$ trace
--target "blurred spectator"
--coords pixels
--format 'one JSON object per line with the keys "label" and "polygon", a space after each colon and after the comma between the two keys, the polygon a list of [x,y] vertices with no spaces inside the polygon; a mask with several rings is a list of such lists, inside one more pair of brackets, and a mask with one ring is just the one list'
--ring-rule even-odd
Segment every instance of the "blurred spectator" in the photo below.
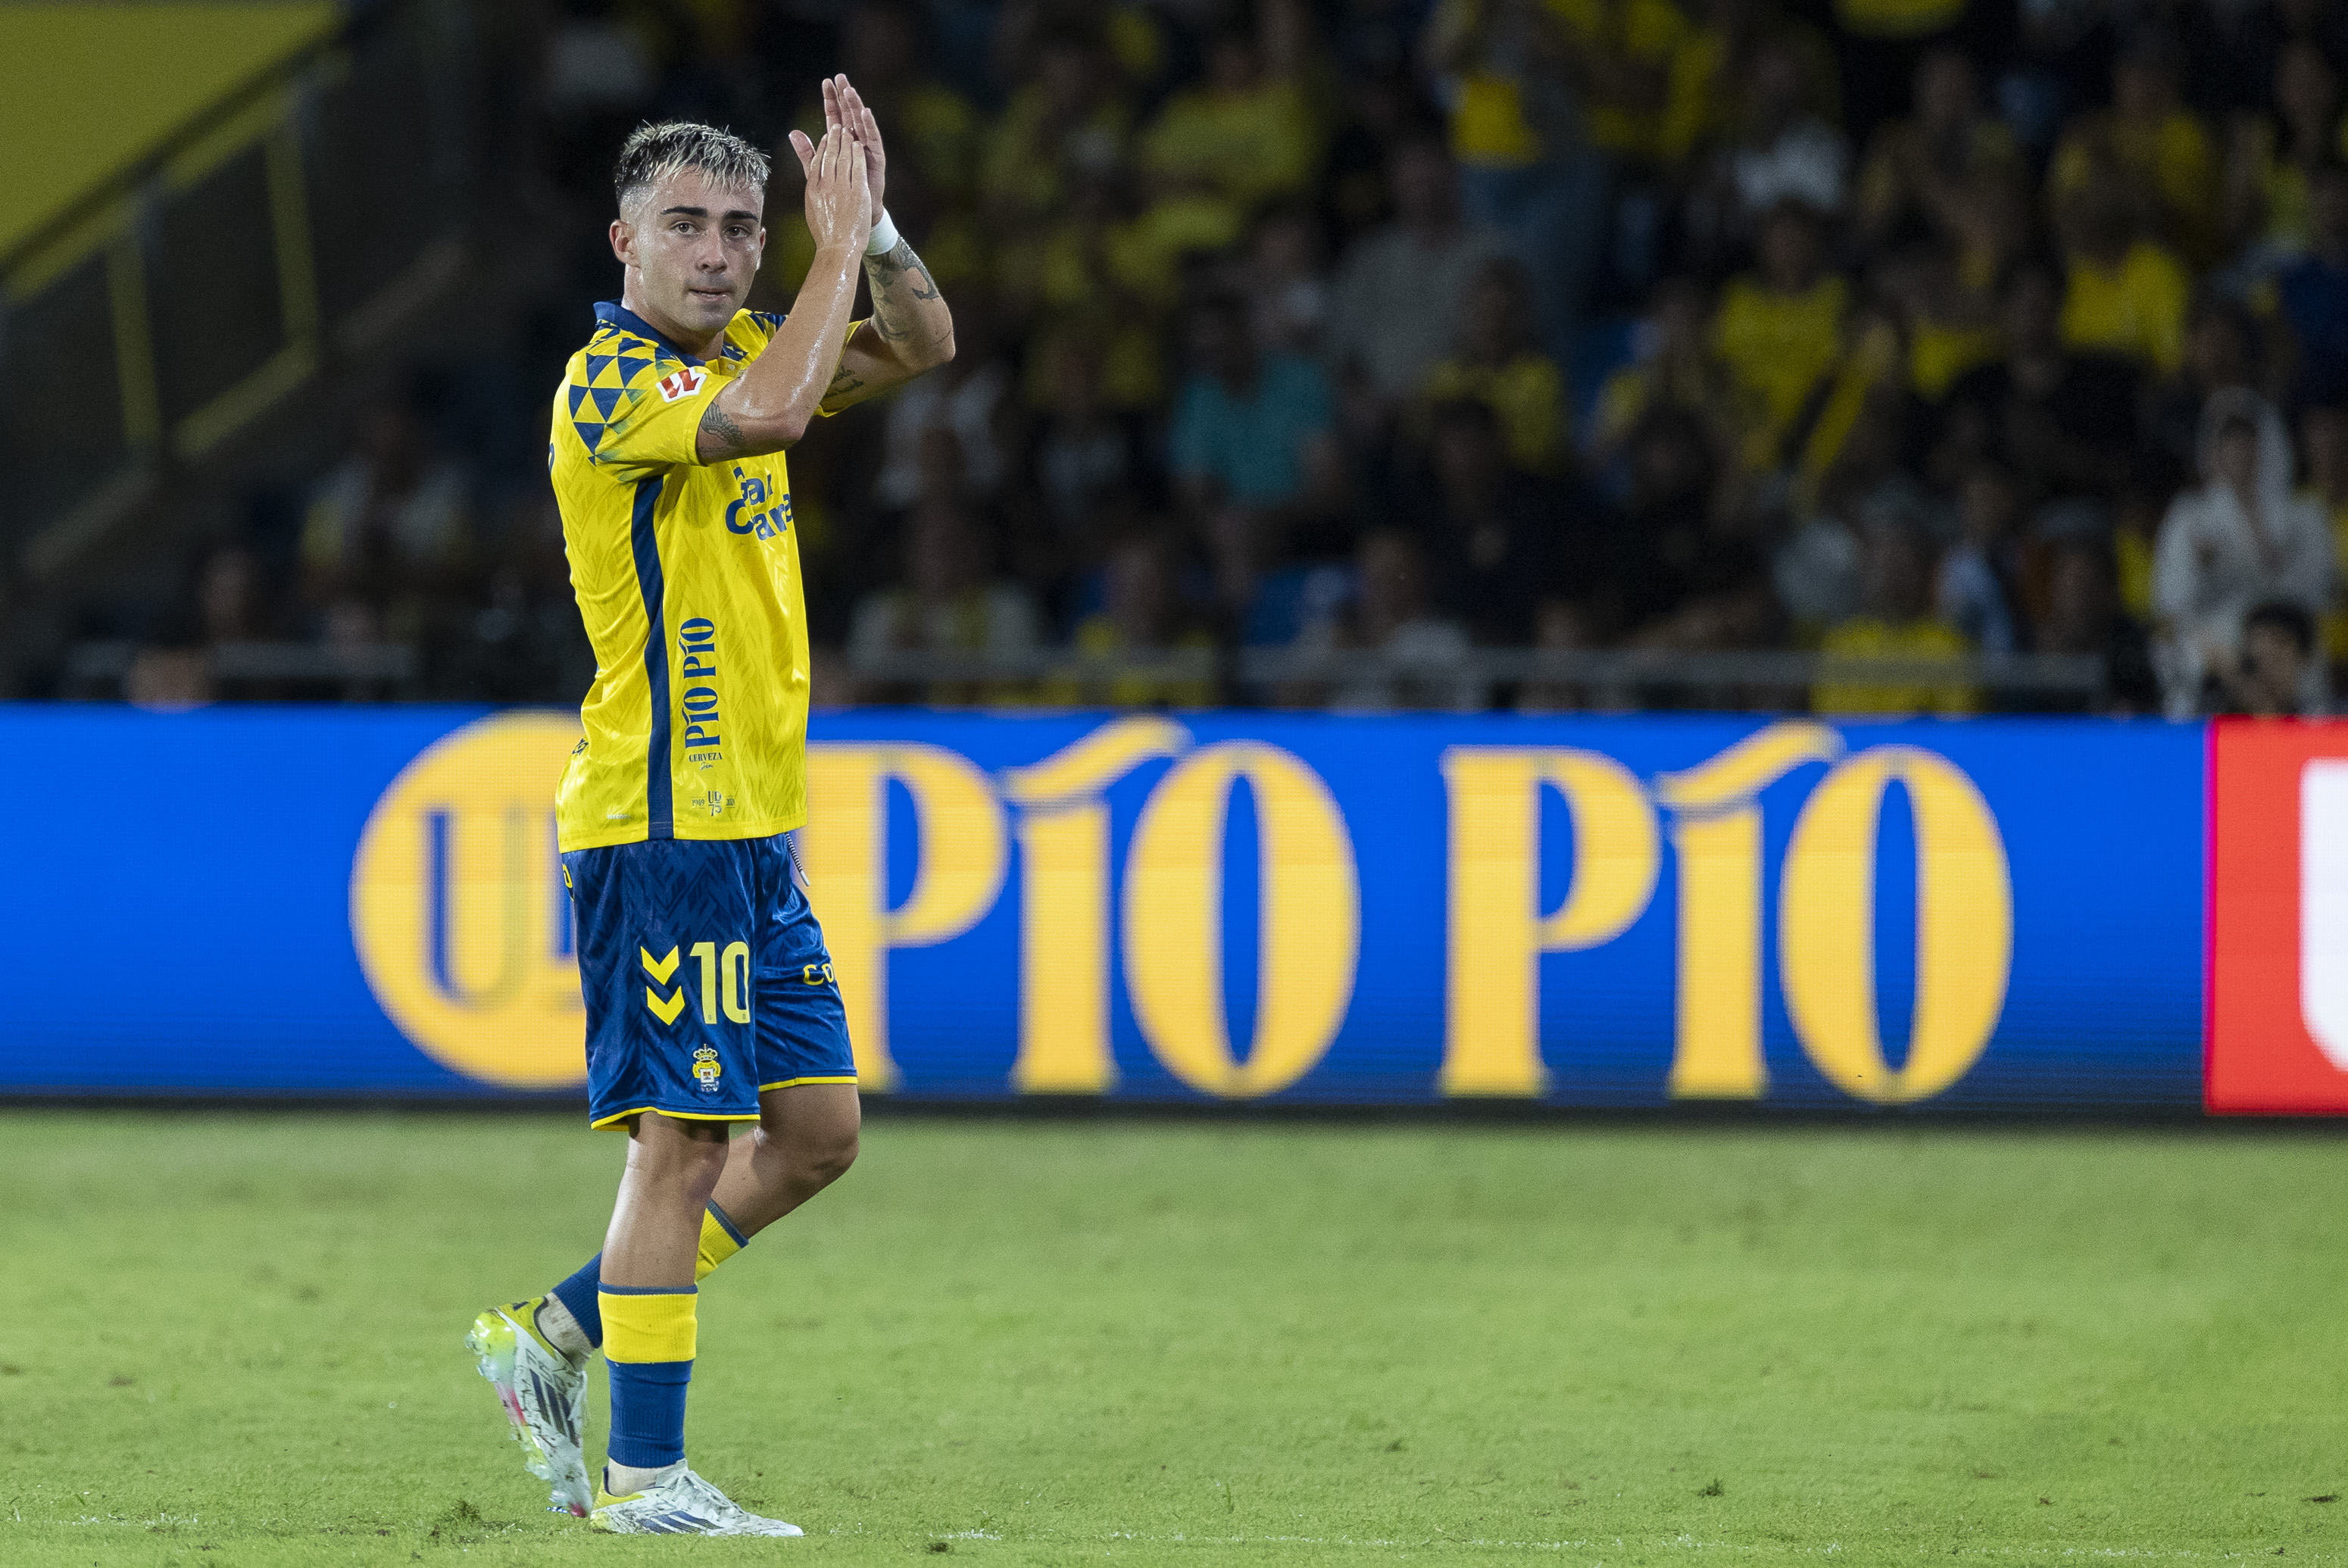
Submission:
{"label": "blurred spectator", "polygon": [[2019,268],[2008,287],[2003,312],[2004,361],[1971,371],[1954,383],[1942,407],[1934,467],[1953,479],[1981,457],[1996,457],[2037,494],[2107,493],[2124,476],[2135,444],[2139,378],[2132,365],[2111,356],[2072,351],[2058,336],[2058,294],[2053,276],[2039,266]]}
{"label": "blurred spectator", "polygon": [[922,492],[924,440],[932,428],[951,429],[957,440],[967,494],[988,503],[999,497],[1016,455],[1011,368],[993,352],[991,321],[982,301],[958,296],[954,326],[957,353],[947,364],[911,382],[888,401],[881,467],[873,482],[873,498],[881,507],[899,511],[913,505]]}
{"label": "blurred spectator", "polygon": [[304,599],[324,640],[346,644],[421,635],[424,593],[465,564],[471,547],[469,477],[458,463],[435,454],[421,418],[405,403],[383,401],[364,411],[358,421],[354,453],[318,484],[310,501],[300,542]]}
{"label": "blurred spectator", "polygon": [[[1972,650],[1957,628],[1931,615],[1931,554],[1926,536],[1912,525],[1884,524],[1870,530],[1863,546],[1862,611],[1829,632],[1821,644],[1820,653],[1864,667],[1863,661],[1931,662],[1961,658]],[[1965,714],[1979,707],[1978,694],[1963,684],[1926,684],[1906,677],[1872,683],[1846,666],[1835,680],[1821,682],[1812,692],[1812,707],[1818,714]]]}
{"label": "blurred spectator", "polygon": [[1298,206],[1275,210],[1258,225],[1251,243],[1240,284],[1251,295],[1255,327],[1260,340],[1271,348],[1299,355],[1318,354],[1330,312],[1331,292],[1319,223],[1310,211]]}
{"label": "blurred spectator", "polygon": [[[2312,616],[2328,609],[2333,592],[2333,542],[2322,505],[2294,492],[2291,450],[2280,414],[2258,396],[2237,388],[2213,397],[2204,418],[2200,469],[2205,484],[2173,502],[2158,541],[2156,592],[2167,707],[2173,717],[2205,711],[2211,676],[2228,669],[2249,609],[2268,601],[2288,602]],[[2310,703],[2321,699],[2322,666],[2310,660]]]}
{"label": "blurred spectator", "polygon": [[2348,583],[2348,407],[2326,405],[2309,407],[2301,416],[2302,449],[2307,465],[2307,496],[2324,510],[2333,539],[2335,592],[2334,603],[2322,628],[2326,658],[2335,666],[2348,662],[2348,593],[2337,591]]}
{"label": "blurred spectator", "polygon": [[1760,234],[1758,273],[1734,278],[1723,291],[1712,327],[1712,347],[1759,407],[1761,420],[1747,434],[1746,461],[1756,468],[1775,468],[1780,447],[1819,381],[1833,368],[1840,355],[1843,318],[1850,304],[1850,288],[1846,279],[1825,272],[1818,218],[1801,203],[1788,201],[1771,213]]}
{"label": "blurred spectator", "polygon": [[1039,377],[1056,343],[1067,338],[1083,338],[1098,346],[1102,393],[1109,407],[1121,410],[1158,410],[1169,392],[1160,338],[1181,291],[1175,259],[1153,245],[1143,223],[1128,218],[1121,208],[1128,195],[1110,173],[1078,180],[1074,197],[1057,222],[1009,233],[997,254],[998,299],[1006,325],[1018,324],[1032,333],[1027,354],[1030,401],[1043,400]]}
{"label": "blurred spectator", "polygon": [[1462,669],[1471,646],[1468,634],[1458,624],[1434,613],[1427,603],[1426,565],[1417,545],[1406,533],[1390,528],[1365,534],[1354,555],[1352,599],[1342,613],[1309,624],[1293,645],[1301,652],[1330,654],[1349,650],[1379,655],[1378,662],[1337,683],[1325,697],[1327,707],[1369,712],[1409,707],[1468,711],[1481,706],[1481,689]]}
{"label": "blurred spectator", "polygon": [[[1581,301],[1601,230],[1606,182],[1604,161],[1590,142],[1591,99],[1589,82],[1573,80],[1576,54],[1570,8],[1536,0],[1438,0],[1429,17],[1424,48],[1450,121],[1450,138],[1469,212],[1477,222],[1502,231],[1541,283],[1541,339],[1553,354],[1568,353],[1570,324]],[[1603,12],[1607,0],[1583,7]]]}
{"label": "blurred spectator", "polygon": [[1051,27],[1037,46],[1033,70],[1012,93],[1007,107],[986,133],[981,165],[981,188],[992,221],[1004,231],[1045,221],[1069,204],[1078,182],[1111,175],[1125,160],[1135,112],[1109,55],[1093,30],[1073,24]]}
{"label": "blurred spectator", "polygon": [[1139,439],[1133,418],[1110,412],[1102,400],[1099,353],[1095,346],[1074,336],[1056,340],[1048,351],[1049,402],[1034,424],[1034,441],[1029,464],[1048,522],[1057,531],[1071,535],[1105,499],[1128,492],[1140,479]]}
{"label": "blurred spectator", "polygon": [[[1591,614],[1584,605],[1560,597],[1542,598],[1535,611],[1532,644],[1540,652],[1568,653],[1594,648],[1599,641]],[[1525,682],[1517,692],[1517,711],[1531,714],[1566,712],[1594,706],[1588,689],[1570,681],[1539,680]]]}
{"label": "blurred spectator", "polygon": [[[878,119],[890,157],[891,194],[904,173],[913,173],[930,190],[950,197],[966,197],[975,187],[980,121],[970,101],[929,69],[925,23],[922,9],[911,0],[854,0],[840,24],[841,66]],[[799,129],[821,128],[820,108],[798,116]],[[777,169],[795,168],[796,159],[778,160]]]}
{"label": "blurred spectator", "polygon": [[2120,57],[2112,73],[2110,108],[2082,116],[2065,133],[2047,173],[2049,198],[2058,211],[2086,197],[2109,201],[2119,216],[2111,222],[2165,242],[2175,254],[2203,265],[2215,256],[2219,232],[2219,170],[2209,131],[2179,98],[2173,46],[2147,35]]}
{"label": "blurred spectator", "polygon": [[[1022,586],[994,577],[991,539],[985,526],[962,497],[956,439],[949,429],[932,428],[925,439],[929,477],[922,497],[907,520],[903,582],[871,594],[857,606],[848,651],[858,663],[878,655],[906,651],[983,655],[1024,655],[1039,645],[1037,618],[1033,600]],[[948,703],[975,701],[985,688],[973,683],[933,684],[926,700]]]}
{"label": "blurred spectator", "polygon": [[1635,333],[1633,362],[1611,373],[1598,393],[1589,427],[1588,448],[1591,462],[1602,467],[1612,464],[1640,421],[1653,408],[1674,406],[1698,415],[1719,447],[1734,447],[1741,430],[1759,418],[1755,396],[1743,389],[1728,367],[1712,350],[1708,329],[1711,306],[1702,284],[1690,277],[1667,280],[1653,293],[1653,313]]}
{"label": "blurred spectator", "polygon": [[1849,160],[1848,141],[1813,107],[1816,90],[1802,53],[1789,36],[1776,35],[1760,40],[1737,85],[1744,107],[1740,131],[1734,143],[1723,149],[1691,215],[1693,229],[1718,253],[1729,253],[1754,238],[1766,220],[1789,203],[1798,203],[1818,214],[1838,213],[1844,203]]}
{"label": "blurred spectator", "polygon": [[1251,530],[1274,548],[1301,521],[1327,516],[1341,498],[1342,481],[1334,433],[1334,413],[1326,380],[1317,364],[1298,356],[1262,352],[1254,341],[1245,304],[1233,296],[1215,294],[1199,303],[1190,315],[1191,373],[1182,387],[1169,434],[1169,467],[1186,499],[1201,511],[1239,511],[1251,520]]}
{"label": "blurred spectator", "polygon": [[1955,237],[1965,228],[1964,208],[1983,181],[2011,188],[2029,177],[2022,149],[2011,129],[1983,110],[1973,64],[1961,49],[1941,46],[1926,53],[1914,72],[1910,116],[1881,126],[1875,133],[1857,184],[1856,214],[1861,237],[1872,247],[1931,235]]}
{"label": "blurred spectator", "polygon": [[1643,646],[1700,649],[1752,645],[1768,636],[1773,612],[1766,569],[1757,551],[1715,508],[1717,460],[1701,421],[1690,410],[1663,406],[1648,414],[1628,440],[1629,493],[1609,569],[1608,594],[1591,603],[1616,620],[1633,643]]}
{"label": "blurred spectator", "polygon": [[2104,660],[2104,710],[2121,717],[2158,713],[2160,694],[2146,628],[2119,607],[2109,550],[2087,541],[2074,541],[2051,549],[2046,564],[2046,611],[2034,640],[2035,652],[2055,655],[2091,655]]}
{"label": "blurred spectator", "polygon": [[1510,462],[1530,473],[1556,474],[1562,465],[1568,418],[1563,375],[1556,362],[1539,349],[1534,336],[1531,280],[1521,263],[1505,257],[1485,263],[1471,290],[1459,351],[1431,370],[1424,392],[1430,403],[1468,397],[1487,405],[1498,418]]}
{"label": "blurred spectator", "polygon": [[268,583],[263,562],[254,551],[239,543],[213,549],[204,559],[196,578],[196,610],[202,640],[208,645],[267,640],[275,634],[274,614],[268,599]]}
{"label": "blurred spectator", "polygon": [[2189,274],[2175,252],[2139,235],[2125,189],[2110,181],[2108,173],[2065,198],[2057,212],[2057,232],[2065,253],[2066,281],[2060,321],[2063,340],[2069,346],[2131,357],[2160,373],[2175,373],[2182,360],[2185,319],[2190,291]]}
{"label": "blurred spectator", "polygon": [[[1108,552],[1104,572],[1103,609],[1080,622],[1071,641],[1074,651],[1085,656],[1140,661],[1179,651],[1210,653],[1215,644],[1203,628],[1184,623],[1165,542],[1156,531],[1138,531],[1127,535]],[[1118,707],[1206,707],[1215,700],[1215,684],[1210,677],[1179,678],[1128,669],[1102,680],[1061,679],[1045,686],[1043,699],[1059,705],[1107,703]]]}
{"label": "blurred spectator", "polygon": [[2282,269],[2276,278],[2276,294],[2294,356],[2296,399],[2302,403],[2333,403],[2348,400],[2348,167],[2335,162],[2318,167],[2309,182],[2311,240],[2306,254]]}
{"label": "blurred spectator", "polygon": [[1994,261],[1981,270],[1968,265],[1966,253],[1952,243],[1921,242],[1888,259],[1876,271],[1877,286],[1885,300],[1897,305],[1903,317],[1907,347],[1904,381],[1918,397],[1933,402],[1944,398],[1960,376],[2000,358],[2003,346],[1999,325],[1999,301],[1984,280],[2002,270]]}
{"label": "blurred spectator", "polygon": [[2207,295],[2196,304],[2188,320],[2182,361],[2177,372],[2152,388],[2146,431],[2147,440],[2177,463],[2179,472],[2190,471],[2196,460],[2202,411],[2210,397],[2224,387],[2253,387],[2258,380],[2256,355],[2259,330],[2248,311],[2236,301]]}
{"label": "blurred spectator", "polygon": [[1418,139],[1400,147],[1387,171],[1395,209],[1394,222],[1359,241],[1339,272],[1330,322],[1329,355],[1342,375],[1361,377],[1370,394],[1394,407],[1418,395],[1430,370],[1456,343],[1471,282],[1484,263],[1503,253],[1504,242],[1496,231],[1468,227],[1461,218],[1455,170],[1438,143]]}
{"label": "blurred spectator", "polygon": [[2013,476],[1998,464],[1982,461],[1967,477],[1962,491],[1962,531],[1958,540],[1942,556],[1938,598],[1940,618],[1957,630],[1972,647],[1988,655],[2003,655],[2016,652],[2021,645],[2013,596],[2015,535],[2021,500]]}
{"label": "blurred spectator", "polygon": [[2245,115],[2236,123],[2230,139],[2224,184],[2228,232],[2236,244],[2247,247],[2245,271],[2262,273],[2305,253],[2313,238],[2311,182],[2315,171],[2348,153],[2338,73],[2321,50],[2302,40],[2291,40],[2279,51],[2272,74],[2272,112]]}
{"label": "blurred spectator", "polygon": [[1169,253],[1219,250],[1238,241],[1257,207],[1271,198],[1303,194],[1315,169],[1323,134],[1303,81],[1311,21],[1300,0],[1258,0],[1254,31],[1228,26],[1210,41],[1203,82],[1172,95],[1139,139],[1138,161],[1155,199],[1147,219],[1152,242]]}
{"label": "blurred spectator", "polygon": [[2260,717],[2318,717],[2326,712],[2314,619],[2302,605],[2288,601],[2272,601],[2254,606],[2244,618],[2238,649],[2228,649],[2216,672],[2223,696],[2223,710]]}
{"label": "blurred spectator", "polygon": [[1478,643],[1505,647],[1523,646],[1531,636],[1534,602],[1545,592],[1583,600],[1606,593],[1604,542],[1595,525],[1594,504],[1554,482],[1539,480],[1509,460],[1499,419],[1487,404],[1463,399],[1440,404],[1434,409],[1430,462],[1432,482],[1413,492],[1405,512],[1417,524],[1422,560],[1431,563],[1426,595],[1442,614],[1465,625]]}

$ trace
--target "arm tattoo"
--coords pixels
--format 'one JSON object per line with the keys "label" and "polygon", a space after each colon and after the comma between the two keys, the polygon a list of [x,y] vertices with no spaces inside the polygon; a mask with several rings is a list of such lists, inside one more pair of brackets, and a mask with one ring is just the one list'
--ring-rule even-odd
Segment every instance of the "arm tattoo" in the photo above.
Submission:
{"label": "arm tattoo", "polygon": [[827,389],[825,396],[826,401],[857,391],[866,385],[865,381],[844,366],[839,369]]}
{"label": "arm tattoo", "polygon": [[891,251],[866,260],[867,275],[873,301],[872,325],[884,342],[900,343],[912,335],[912,324],[902,319],[911,306],[939,298],[940,290],[909,242],[901,241]]}
{"label": "arm tattoo", "polygon": [[737,424],[727,415],[713,395],[700,422],[699,430],[710,436],[717,455],[721,457],[738,455],[747,449],[749,444],[747,438]]}

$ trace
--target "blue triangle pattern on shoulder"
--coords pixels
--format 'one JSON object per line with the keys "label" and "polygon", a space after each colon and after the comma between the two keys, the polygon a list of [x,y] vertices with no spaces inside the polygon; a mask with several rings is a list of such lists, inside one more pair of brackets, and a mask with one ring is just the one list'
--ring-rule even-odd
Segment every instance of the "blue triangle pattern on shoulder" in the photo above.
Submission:
{"label": "blue triangle pattern on shoulder", "polygon": [[614,364],[614,356],[608,354],[599,354],[590,351],[585,356],[585,367],[589,384],[592,385],[596,377]]}
{"label": "blue triangle pattern on shoulder", "polygon": [[606,427],[602,423],[584,420],[573,420],[574,428],[591,455],[594,453]]}
{"label": "blue triangle pattern on shoulder", "polygon": [[570,413],[576,418],[588,393],[588,388],[582,384],[575,382],[567,386],[567,389]]}
{"label": "blue triangle pattern on shoulder", "polygon": [[590,396],[607,423],[625,394],[623,389],[611,387],[599,387],[591,389]]}

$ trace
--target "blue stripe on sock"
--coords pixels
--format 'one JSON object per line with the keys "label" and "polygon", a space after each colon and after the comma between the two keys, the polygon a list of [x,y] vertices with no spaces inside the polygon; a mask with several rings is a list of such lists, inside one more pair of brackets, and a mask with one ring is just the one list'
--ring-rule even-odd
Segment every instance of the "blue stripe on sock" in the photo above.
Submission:
{"label": "blue stripe on sock", "polygon": [[716,1222],[738,1248],[747,1246],[747,1239],[739,1230],[724,1210],[713,1200],[705,1203],[706,1211]]}
{"label": "blue stripe on sock", "polygon": [[603,1294],[636,1295],[672,1295],[697,1294],[697,1285],[632,1286],[613,1284],[606,1283],[599,1287]]}
{"label": "blue stripe on sock", "polygon": [[564,1305],[585,1334],[592,1347],[600,1348],[604,1338],[598,1298],[601,1258],[600,1253],[576,1273],[556,1285],[551,1293]]}
{"label": "blue stripe on sock", "polygon": [[684,1430],[686,1394],[693,1365],[692,1361],[659,1363],[606,1362],[610,1386],[611,1422],[608,1454],[611,1462],[633,1468],[654,1469],[674,1463],[685,1458]]}

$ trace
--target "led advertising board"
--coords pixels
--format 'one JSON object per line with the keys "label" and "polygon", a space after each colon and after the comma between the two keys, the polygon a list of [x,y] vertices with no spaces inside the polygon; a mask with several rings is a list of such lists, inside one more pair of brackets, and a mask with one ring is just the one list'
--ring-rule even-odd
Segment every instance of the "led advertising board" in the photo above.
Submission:
{"label": "led advertising board", "polygon": [[[1695,1099],[1796,1108],[2192,1109],[2204,1099],[2206,727],[2044,719],[1846,723],[1694,716],[1591,717],[886,711],[817,714],[803,851],[869,1092],[956,1100],[1043,1096],[1372,1105],[1493,1098],[1571,1107],[1661,1107]],[[109,707],[0,707],[0,740],[21,765],[0,782],[20,831],[0,871],[0,1093],[464,1098],[579,1094],[584,1057],[574,940],[551,825],[553,785],[580,732],[571,714],[448,708],[214,707],[173,716]],[[680,1051],[724,1019],[708,997],[675,1015]],[[2240,1109],[2322,1109],[2282,1099]]]}

